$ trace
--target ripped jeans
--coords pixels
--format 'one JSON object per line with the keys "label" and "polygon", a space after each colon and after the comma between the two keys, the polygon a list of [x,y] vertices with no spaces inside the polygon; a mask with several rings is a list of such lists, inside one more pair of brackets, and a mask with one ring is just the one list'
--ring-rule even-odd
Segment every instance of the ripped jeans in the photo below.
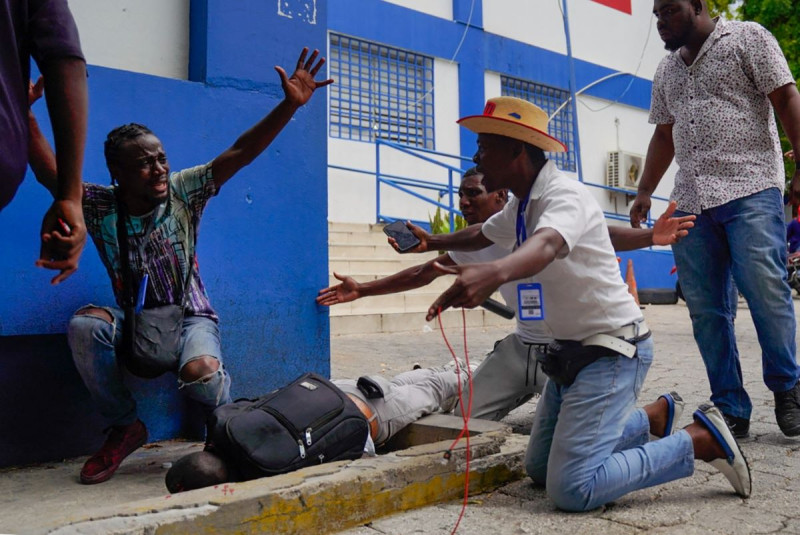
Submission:
{"label": "ripped jeans", "polygon": [[[124,383],[121,366],[116,357],[116,348],[121,344],[123,312],[116,308],[88,305],[77,312],[90,308],[99,308],[111,314],[112,322],[94,315],[77,313],[70,320],[68,331],[68,340],[75,365],[100,413],[113,426],[129,425],[137,419],[136,402]],[[230,378],[222,365],[219,329],[217,323],[209,318],[194,316],[186,316],[183,321],[181,341],[182,346],[178,372],[178,388],[191,398],[210,409],[230,402]],[[180,372],[186,364],[202,356],[209,356],[219,361],[219,368],[214,372],[191,382],[180,380]]]}

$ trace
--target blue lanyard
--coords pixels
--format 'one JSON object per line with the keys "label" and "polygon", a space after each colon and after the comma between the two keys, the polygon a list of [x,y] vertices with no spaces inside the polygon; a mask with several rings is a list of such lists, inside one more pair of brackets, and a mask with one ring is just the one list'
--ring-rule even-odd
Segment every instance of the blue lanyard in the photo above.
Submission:
{"label": "blue lanyard", "polygon": [[529,197],[527,197],[519,202],[516,223],[516,244],[517,248],[520,247],[523,242],[527,240],[527,234],[525,216],[525,212],[529,201]]}

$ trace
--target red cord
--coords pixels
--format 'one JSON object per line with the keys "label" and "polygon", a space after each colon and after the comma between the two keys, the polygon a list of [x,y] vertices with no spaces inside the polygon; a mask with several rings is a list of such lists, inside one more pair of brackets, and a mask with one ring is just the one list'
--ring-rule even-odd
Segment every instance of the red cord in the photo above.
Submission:
{"label": "red cord", "polygon": [[463,391],[461,386],[460,371],[460,367],[455,352],[449,342],[444,331],[441,316],[441,307],[437,312],[437,317],[442,335],[446,345],[450,351],[455,363],[457,379],[459,404],[462,408],[462,416],[464,424],[460,433],[455,439],[444,455],[446,459],[450,459],[451,453],[453,449],[461,439],[462,437],[466,437],[466,448],[465,457],[466,463],[465,470],[465,485],[464,496],[461,510],[455,525],[451,531],[451,535],[455,534],[465,513],[469,495],[469,486],[470,464],[471,459],[470,438],[468,423],[471,416],[473,393],[472,371],[470,367],[467,347],[465,311],[462,307],[462,321],[465,362],[468,384],[469,400],[466,411],[463,410]]}

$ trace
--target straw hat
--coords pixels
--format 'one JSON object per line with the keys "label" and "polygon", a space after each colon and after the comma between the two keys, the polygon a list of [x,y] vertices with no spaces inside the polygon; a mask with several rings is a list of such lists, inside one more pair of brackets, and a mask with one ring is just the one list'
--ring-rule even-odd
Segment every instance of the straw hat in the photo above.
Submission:
{"label": "straw hat", "polygon": [[567,147],[561,141],[547,134],[548,115],[541,108],[523,99],[505,96],[488,99],[482,115],[470,116],[459,119],[457,123],[473,132],[500,135],[523,141],[549,152],[567,152]]}

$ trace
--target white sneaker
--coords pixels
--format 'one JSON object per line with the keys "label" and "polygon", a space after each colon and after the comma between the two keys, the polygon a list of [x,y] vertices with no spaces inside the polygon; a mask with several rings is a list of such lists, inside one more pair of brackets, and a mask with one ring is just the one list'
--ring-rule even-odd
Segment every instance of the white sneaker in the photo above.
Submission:
{"label": "white sneaker", "polygon": [[748,463],[736,440],[733,436],[722,414],[717,407],[709,404],[702,404],[694,414],[694,418],[708,429],[720,444],[725,452],[726,458],[713,460],[709,463],[720,471],[730,482],[738,495],[747,498],[751,493],[751,475]]}

